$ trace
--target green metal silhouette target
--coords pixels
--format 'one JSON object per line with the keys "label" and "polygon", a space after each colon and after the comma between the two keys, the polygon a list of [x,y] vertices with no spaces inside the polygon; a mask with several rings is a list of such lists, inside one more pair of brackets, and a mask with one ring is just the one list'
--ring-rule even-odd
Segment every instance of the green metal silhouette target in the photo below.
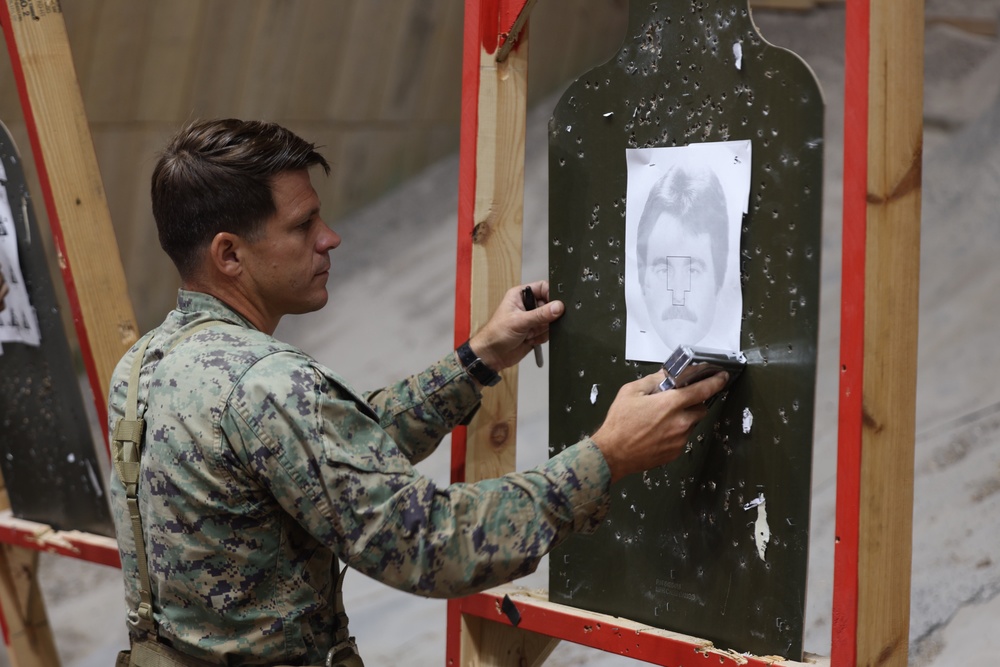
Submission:
{"label": "green metal silhouette target", "polygon": [[742,304],[738,338],[748,366],[723,400],[716,401],[680,459],[662,468],[628,478],[614,486],[610,516],[595,535],[575,537],[550,558],[550,593],[552,601],[624,617],[707,639],[737,651],[801,659],[807,561],[820,278],[823,98],[814,74],[797,55],[767,43],[756,30],[746,1],[632,1],[625,44],[611,61],[588,72],[567,89],[550,120],[550,277],[554,296],[565,301],[568,310],[552,331],[550,377],[550,439],[556,452],[597,429],[620,385],[657,369],[659,364],[626,358],[626,149],[750,140],[752,148],[749,196],[739,233],[738,268]]}
{"label": "green metal silhouette target", "polygon": [[0,206],[0,248],[16,248],[18,269],[12,266],[14,257],[0,257],[8,284],[17,281],[0,316],[0,334],[30,329],[37,339],[25,342],[3,342],[0,357],[0,466],[14,516],[66,530],[74,529],[107,536],[114,536],[105,487],[105,478],[73,359],[59,313],[57,299],[19,155],[7,128],[0,122],[0,187],[3,201]]}

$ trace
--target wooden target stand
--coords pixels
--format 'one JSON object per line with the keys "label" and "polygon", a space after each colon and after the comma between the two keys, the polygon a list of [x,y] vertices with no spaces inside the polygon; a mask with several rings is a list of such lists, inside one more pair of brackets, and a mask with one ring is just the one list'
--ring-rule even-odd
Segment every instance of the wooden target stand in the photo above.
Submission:
{"label": "wooden target stand", "polygon": [[[99,424],[107,424],[106,399],[111,373],[119,358],[137,338],[137,328],[127,288],[59,3],[48,0],[5,0],[0,6],[0,19],[21,103],[83,361],[89,379]],[[38,554],[43,551],[116,567],[120,565],[116,540],[73,530],[58,531],[49,526],[13,518],[0,484],[3,510],[0,514],[0,615],[11,664],[17,667],[56,667],[60,664],[38,581]]]}
{"label": "wooden target stand", "polygon": [[[843,295],[837,525],[831,658],[808,658],[809,664],[905,666],[907,661],[909,604],[912,495],[922,119],[923,7],[921,0],[847,0]],[[112,366],[138,335],[58,2],[46,0],[7,0],[0,8],[0,20],[14,72],[84,362],[101,422],[106,422],[105,398]],[[484,323],[506,289],[520,280],[527,53],[526,20],[535,0],[466,0],[455,338],[457,344]],[[764,666],[803,664],[718,651],[704,641],[540,600],[514,588],[502,588],[449,603],[447,665],[540,665],[560,638],[656,664],[678,667],[707,664]],[[37,580],[37,556],[42,551],[118,567],[115,540],[14,519],[8,510],[0,513],[0,602],[5,640],[13,666],[55,667],[59,662]],[[454,435],[453,479],[472,481],[514,470],[517,368],[507,371],[502,392],[491,392],[474,423]],[[516,629],[502,609],[505,595],[513,601],[521,619]]]}
{"label": "wooden target stand", "polygon": [[[915,417],[921,179],[924,10],[922,0],[891,2],[847,0],[841,381],[839,416],[837,498],[832,650],[830,658],[807,656],[806,664],[717,650],[707,641],[553,603],[510,585],[448,603],[448,667],[540,665],[561,639],[660,665],[779,665],[824,664],[840,667],[874,664],[903,667],[907,664],[912,528],[913,452]],[[524,151],[528,49],[524,36],[534,0],[466,0],[458,220],[455,344],[459,344],[486,322],[507,288],[520,282]],[[453,435],[452,481],[474,481],[514,471],[517,377],[514,367],[505,372],[501,392],[489,392],[473,423]]]}

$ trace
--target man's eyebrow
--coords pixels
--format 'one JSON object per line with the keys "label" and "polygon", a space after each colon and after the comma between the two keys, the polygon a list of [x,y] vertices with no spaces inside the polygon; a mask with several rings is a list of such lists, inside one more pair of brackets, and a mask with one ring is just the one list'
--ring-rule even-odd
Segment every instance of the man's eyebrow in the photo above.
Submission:
{"label": "man's eyebrow", "polygon": [[310,209],[297,216],[297,219],[301,221],[307,221],[320,214],[320,206],[317,206]]}

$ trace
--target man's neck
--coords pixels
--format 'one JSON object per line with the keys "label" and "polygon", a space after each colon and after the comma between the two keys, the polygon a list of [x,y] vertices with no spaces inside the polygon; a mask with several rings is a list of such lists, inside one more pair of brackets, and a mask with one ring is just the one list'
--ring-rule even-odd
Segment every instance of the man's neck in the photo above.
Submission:
{"label": "man's neck", "polygon": [[280,317],[269,317],[247,297],[244,292],[234,285],[218,285],[195,279],[187,279],[182,281],[182,289],[207,294],[221,301],[248,321],[257,329],[272,336],[277,327]]}

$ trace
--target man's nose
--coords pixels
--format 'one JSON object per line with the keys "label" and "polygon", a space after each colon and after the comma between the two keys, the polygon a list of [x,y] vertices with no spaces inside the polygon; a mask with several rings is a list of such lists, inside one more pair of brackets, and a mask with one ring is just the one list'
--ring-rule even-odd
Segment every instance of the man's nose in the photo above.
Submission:
{"label": "man's nose", "polygon": [[320,251],[325,252],[337,248],[341,243],[342,239],[339,234],[332,230],[329,226],[324,224],[325,230],[320,239]]}

